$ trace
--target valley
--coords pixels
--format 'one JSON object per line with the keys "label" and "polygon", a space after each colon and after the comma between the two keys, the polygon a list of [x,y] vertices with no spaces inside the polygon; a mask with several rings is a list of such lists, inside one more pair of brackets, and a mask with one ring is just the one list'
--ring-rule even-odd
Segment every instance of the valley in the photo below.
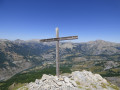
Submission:
{"label": "valley", "polygon": [[[28,41],[18,40],[13,41],[7,40],[0,40],[0,78],[1,82],[0,87],[7,87],[14,83],[27,83],[33,81],[37,78],[41,78],[42,74],[44,73],[51,74],[55,75],[55,43],[42,43],[38,41],[40,40],[32,40]],[[78,43],[64,42],[60,43],[60,59],[61,73],[69,73],[73,71],[79,71],[86,70],[90,71],[94,73],[97,73],[101,75],[111,82],[111,81],[120,87],[120,83],[116,80],[119,79],[120,73],[120,44],[118,43],[109,42],[101,40],[95,40],[97,41],[93,41],[82,43]],[[115,78],[114,80],[111,78]]]}

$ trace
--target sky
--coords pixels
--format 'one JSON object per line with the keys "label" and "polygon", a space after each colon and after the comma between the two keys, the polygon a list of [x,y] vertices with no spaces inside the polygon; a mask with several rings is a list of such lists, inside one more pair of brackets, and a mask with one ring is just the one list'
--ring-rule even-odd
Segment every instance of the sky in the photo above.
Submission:
{"label": "sky", "polygon": [[7,39],[12,40],[19,39],[24,40],[37,39],[54,38],[56,34],[55,29],[57,26],[59,29],[59,36],[61,37],[78,35],[79,39],[77,40],[72,40],[75,42],[84,42],[96,40],[103,40],[120,43],[120,0],[0,0],[0,39]]}

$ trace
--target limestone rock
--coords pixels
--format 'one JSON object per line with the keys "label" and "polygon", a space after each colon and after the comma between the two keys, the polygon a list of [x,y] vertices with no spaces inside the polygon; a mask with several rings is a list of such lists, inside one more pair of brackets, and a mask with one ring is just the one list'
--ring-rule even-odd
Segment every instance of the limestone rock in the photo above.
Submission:
{"label": "limestone rock", "polygon": [[82,70],[84,71],[79,72],[81,71],[76,71],[71,73],[69,76],[70,77],[64,76],[60,76],[60,78],[56,77],[58,76],[48,75],[44,74],[42,78],[40,79],[36,79],[35,82],[32,82],[28,84],[25,86],[18,89],[19,90],[24,90],[24,87],[27,88],[29,89],[27,90],[88,90],[86,89],[93,90],[118,90],[120,89],[116,86],[107,82],[107,80],[103,78],[98,74],[94,74],[88,71]]}

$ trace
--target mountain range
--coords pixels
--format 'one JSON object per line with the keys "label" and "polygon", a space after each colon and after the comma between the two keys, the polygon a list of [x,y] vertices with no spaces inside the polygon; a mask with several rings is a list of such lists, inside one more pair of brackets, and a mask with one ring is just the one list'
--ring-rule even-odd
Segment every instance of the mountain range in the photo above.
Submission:
{"label": "mountain range", "polygon": [[[31,69],[32,67],[39,66],[46,66],[50,64],[55,64],[55,42],[49,43],[45,42],[43,43],[38,40],[32,40],[26,41],[17,39],[17,40],[12,41],[4,39],[0,39],[0,80],[6,80],[8,79],[17,73],[18,73],[24,70]],[[71,65],[71,70],[80,70],[87,67],[94,71],[95,68],[94,67],[90,67],[90,65],[97,66],[103,66],[101,67],[100,67],[102,71],[113,69],[118,70],[117,74],[119,74],[120,72],[119,68],[120,66],[120,43],[115,43],[102,40],[97,40],[95,41],[85,42],[81,43],[63,42],[60,43],[60,63],[67,64]],[[98,71],[96,69],[95,72],[99,72],[100,72],[98,67]],[[104,71],[103,73],[99,73],[104,75]],[[87,66],[88,62],[90,64]],[[80,65],[82,64],[83,66]]]}

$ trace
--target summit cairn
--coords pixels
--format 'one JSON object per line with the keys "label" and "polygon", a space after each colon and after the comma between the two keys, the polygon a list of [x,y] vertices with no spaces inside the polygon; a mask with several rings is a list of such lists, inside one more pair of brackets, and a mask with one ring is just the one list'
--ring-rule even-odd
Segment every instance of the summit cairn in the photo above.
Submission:
{"label": "summit cairn", "polygon": [[105,79],[103,78],[98,74],[94,74],[89,71],[82,70],[84,71],[79,72],[81,71],[77,71],[73,72],[67,76],[62,76],[60,75],[59,77],[51,75],[48,75],[44,74],[41,79],[36,79],[35,82],[32,82],[28,84],[27,85],[20,88],[17,90],[27,90],[25,89],[30,90],[118,90],[120,89],[116,86],[110,83]]}

